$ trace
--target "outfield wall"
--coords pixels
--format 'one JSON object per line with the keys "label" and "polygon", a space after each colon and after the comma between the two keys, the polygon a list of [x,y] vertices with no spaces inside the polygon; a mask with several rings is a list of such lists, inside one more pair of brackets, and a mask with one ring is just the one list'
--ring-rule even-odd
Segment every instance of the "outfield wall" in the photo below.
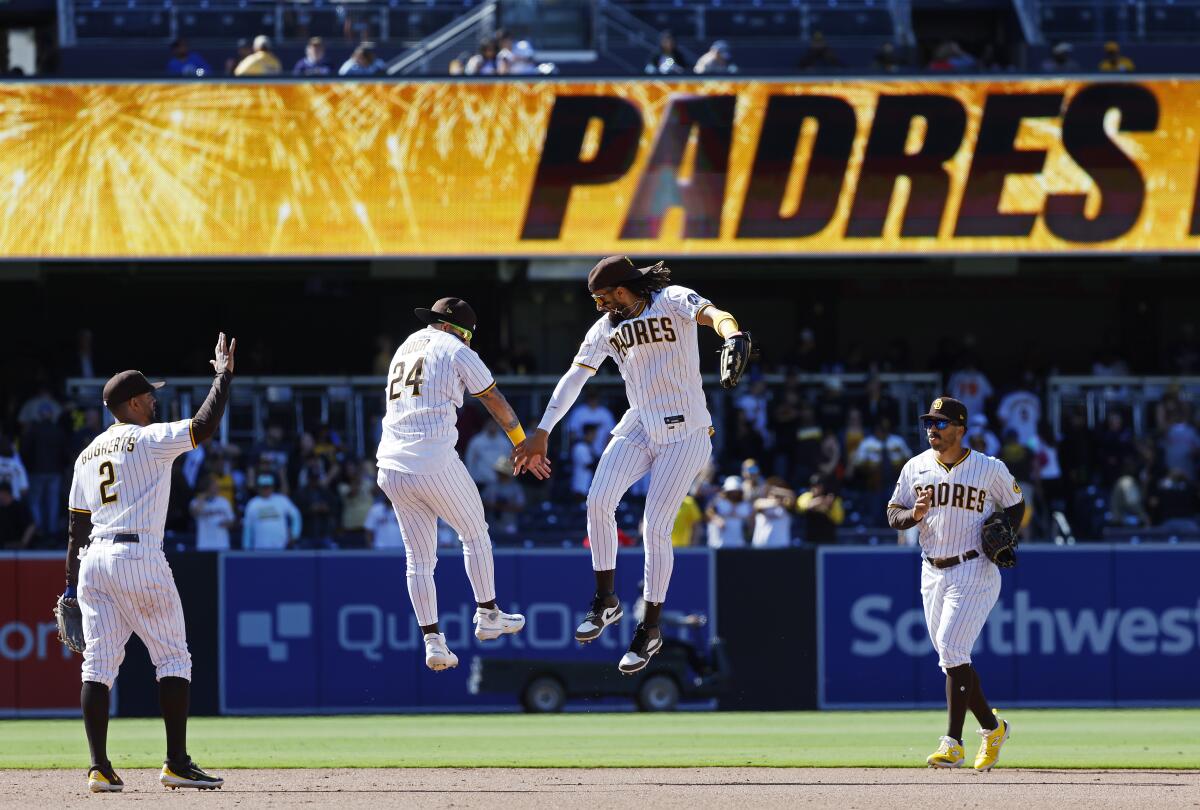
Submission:
{"label": "outfield wall", "polygon": [[[472,600],[459,552],[443,550],[438,576],[442,623],[462,663],[457,670],[434,675],[424,670],[421,645],[405,589],[403,555],[365,552],[197,553],[168,555],[184,604],[193,663],[193,714],[515,710],[517,697],[470,695],[465,686],[476,655],[615,662],[632,634],[632,617],[591,646],[580,648],[570,636],[592,587],[589,553],[580,549],[555,551],[497,550],[497,592],[506,607],[525,611],[530,623],[519,637],[481,644],[471,634]],[[709,615],[708,627],[688,634],[701,647],[716,633],[725,640],[734,678],[720,709],[913,708],[942,706],[945,684],[927,637],[918,592],[919,556],[913,548],[861,547],[761,551],[689,549],[677,553],[668,608]],[[1001,706],[1200,705],[1200,547],[1092,545],[1068,549],[1026,545],[1018,567],[1005,573],[1001,597],[978,643],[974,657],[992,702]],[[61,553],[0,555],[0,716],[77,715],[79,660],[57,644],[50,609],[63,581]],[[143,646],[134,639],[128,648],[114,695],[119,715],[157,715],[153,669]],[[617,589],[631,606],[642,571],[641,552],[631,549],[621,553]]]}

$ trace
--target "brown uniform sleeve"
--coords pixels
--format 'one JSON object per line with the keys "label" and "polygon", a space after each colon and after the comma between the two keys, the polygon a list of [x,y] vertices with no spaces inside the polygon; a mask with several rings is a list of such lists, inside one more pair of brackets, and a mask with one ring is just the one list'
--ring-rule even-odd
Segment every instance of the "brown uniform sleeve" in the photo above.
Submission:
{"label": "brown uniform sleeve", "polygon": [[1022,501],[1010,507],[1005,508],[1004,512],[1009,525],[1015,533],[1020,530],[1025,510],[1025,502]]}
{"label": "brown uniform sleeve", "polygon": [[215,377],[211,388],[206,398],[192,419],[192,434],[196,444],[203,442],[215,434],[224,412],[229,397],[233,375],[232,372],[226,371]]}
{"label": "brown uniform sleeve", "polygon": [[90,533],[92,526],[90,515],[86,513],[77,511],[69,511],[69,533],[66,566],[66,580],[68,585],[77,586],[80,562],[79,557],[79,551],[90,544]]}
{"label": "brown uniform sleeve", "polygon": [[888,522],[890,527],[897,530],[905,530],[911,528],[919,523],[913,516],[913,509],[906,509],[900,506],[894,505],[889,505],[887,510]]}

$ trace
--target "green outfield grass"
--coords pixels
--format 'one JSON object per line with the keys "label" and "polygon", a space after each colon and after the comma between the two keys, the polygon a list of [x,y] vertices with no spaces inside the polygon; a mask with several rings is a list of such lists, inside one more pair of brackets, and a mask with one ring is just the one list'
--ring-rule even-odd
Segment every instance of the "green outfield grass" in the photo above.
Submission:
{"label": "green outfield grass", "polygon": [[[302,767],[500,767],[761,766],[922,766],[943,731],[943,712],[809,712],[801,713],[730,713],[511,715],[442,715],[264,718],[193,718],[190,724],[190,751],[207,768]],[[1013,723],[1013,737],[1003,751],[1003,765],[1045,768],[1200,768],[1200,710],[1019,710],[1004,715]],[[81,721],[68,720],[0,720],[0,768],[81,768],[88,763]],[[109,753],[117,767],[156,767],[161,763],[164,745],[161,722],[148,719],[114,719],[110,729]],[[970,761],[979,742],[969,719],[966,744]]]}

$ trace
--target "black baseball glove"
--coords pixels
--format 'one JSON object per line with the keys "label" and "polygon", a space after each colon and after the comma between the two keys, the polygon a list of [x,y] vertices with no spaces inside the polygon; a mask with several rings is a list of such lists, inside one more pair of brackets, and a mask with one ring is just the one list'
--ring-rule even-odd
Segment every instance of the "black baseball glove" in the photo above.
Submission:
{"label": "black baseball glove", "polygon": [[1009,568],[1016,565],[1016,550],[1018,543],[1016,530],[1010,526],[1006,516],[1001,512],[994,512],[984,523],[982,529],[982,550],[984,555],[1000,568]]}
{"label": "black baseball glove", "polygon": [[720,381],[723,388],[730,389],[738,385],[745,371],[754,350],[750,332],[738,332],[726,339],[720,351]]}
{"label": "black baseball glove", "polygon": [[85,651],[86,644],[82,624],[82,614],[77,599],[60,596],[53,610],[59,632],[59,640],[74,652],[81,654]]}

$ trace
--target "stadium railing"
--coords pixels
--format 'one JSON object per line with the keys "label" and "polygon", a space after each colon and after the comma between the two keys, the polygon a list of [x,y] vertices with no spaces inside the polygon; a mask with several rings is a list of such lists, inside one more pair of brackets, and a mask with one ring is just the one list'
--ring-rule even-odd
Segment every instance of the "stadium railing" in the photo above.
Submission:
{"label": "stadium railing", "polygon": [[1046,401],[1048,419],[1056,432],[1061,434],[1065,412],[1079,408],[1085,412],[1088,428],[1095,428],[1103,424],[1109,410],[1117,409],[1127,416],[1135,434],[1140,435],[1153,426],[1149,411],[1170,392],[1177,392],[1180,397],[1191,402],[1200,402],[1200,376],[1084,376],[1060,375],[1048,377]]}

